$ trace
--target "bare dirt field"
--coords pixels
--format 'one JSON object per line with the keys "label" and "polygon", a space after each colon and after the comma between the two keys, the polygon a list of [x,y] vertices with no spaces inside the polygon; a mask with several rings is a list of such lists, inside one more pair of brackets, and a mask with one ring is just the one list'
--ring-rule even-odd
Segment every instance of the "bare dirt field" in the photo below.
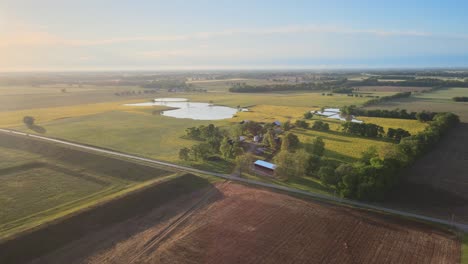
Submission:
{"label": "bare dirt field", "polygon": [[[222,182],[215,185],[206,186],[177,197],[166,203],[156,202],[155,207],[147,212],[117,223],[100,228],[50,253],[32,261],[32,263],[460,263],[460,240],[449,233],[428,225],[362,211],[312,202],[265,190],[252,188],[229,182]],[[148,204],[152,201],[139,199],[140,203]]]}

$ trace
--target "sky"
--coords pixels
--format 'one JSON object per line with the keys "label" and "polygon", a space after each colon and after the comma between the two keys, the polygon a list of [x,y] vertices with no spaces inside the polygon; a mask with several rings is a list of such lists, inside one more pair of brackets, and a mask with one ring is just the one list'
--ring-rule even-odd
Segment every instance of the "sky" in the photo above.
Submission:
{"label": "sky", "polygon": [[88,70],[173,70],[222,69],[314,69],[327,68],[468,67],[468,1],[439,0],[411,1],[348,0],[270,1],[178,1],[136,0],[132,1],[110,0],[40,0],[0,0],[0,71],[65,71]]}

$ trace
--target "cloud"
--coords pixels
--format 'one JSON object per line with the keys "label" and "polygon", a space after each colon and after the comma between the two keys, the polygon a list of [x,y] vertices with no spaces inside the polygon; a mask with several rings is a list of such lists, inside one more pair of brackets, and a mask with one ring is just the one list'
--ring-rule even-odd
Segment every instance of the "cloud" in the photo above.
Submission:
{"label": "cloud", "polygon": [[249,35],[250,36],[276,35],[281,34],[337,34],[360,35],[371,35],[379,37],[421,37],[446,38],[468,40],[468,35],[458,34],[438,34],[429,32],[388,30],[360,29],[356,29],[343,27],[315,25],[292,26],[268,28],[238,29],[231,29],[218,31],[204,32],[197,32],[184,34],[170,35],[159,35],[137,36],[100,39],[70,39],[44,31],[26,31],[18,30],[18,31],[0,36],[0,47],[11,46],[97,46],[136,42],[166,42],[200,39],[211,39],[221,37]]}

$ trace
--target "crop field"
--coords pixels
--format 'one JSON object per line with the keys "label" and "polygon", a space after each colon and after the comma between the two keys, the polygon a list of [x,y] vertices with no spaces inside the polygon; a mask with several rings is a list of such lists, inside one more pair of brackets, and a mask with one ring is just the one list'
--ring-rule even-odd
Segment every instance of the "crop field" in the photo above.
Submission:
{"label": "crop field", "polygon": [[[104,103],[90,104],[66,106],[58,107],[29,109],[13,111],[6,111],[0,112],[0,126],[5,127],[9,127],[23,125],[23,116],[32,116],[36,119],[36,123],[40,125],[43,123],[51,121],[91,115],[101,113],[115,111],[125,111],[139,113],[140,107],[124,106],[124,104],[129,103],[140,102],[143,100],[130,100],[128,101],[110,102]],[[153,106],[152,111],[166,109],[163,106]]]}
{"label": "crop field", "polygon": [[[136,216],[96,230],[91,226],[86,226],[86,218],[80,216],[81,222],[74,221],[74,228],[82,231],[85,235],[78,239],[62,244],[56,249],[49,249],[49,253],[35,259],[32,263],[63,263],[71,259],[78,263],[237,263],[263,262],[268,263],[360,263],[459,263],[461,244],[459,238],[452,234],[432,226],[391,217],[353,209],[307,201],[282,194],[228,182],[220,182],[210,186],[203,183],[199,189],[186,190],[183,195],[178,195],[167,198]],[[135,210],[128,202],[115,206],[122,212]],[[24,242],[31,246],[35,245],[29,240]],[[184,186],[183,182],[171,186]],[[175,194],[182,192],[174,189]],[[66,229],[66,222],[61,228]],[[160,193],[167,189],[160,189]]]}
{"label": "crop field", "polygon": [[[84,85],[81,87],[65,85],[45,85],[40,87],[24,86],[0,86],[0,111],[12,111],[17,110],[67,106],[74,105],[78,105],[127,100],[136,98],[140,99],[148,97],[148,95],[138,94],[124,97],[116,96],[115,92],[132,91],[143,91],[143,89],[138,87],[124,86],[100,86]],[[66,92],[62,92],[62,89],[66,89]]]}
{"label": "crop field", "polygon": [[169,176],[171,172],[155,168],[79,151],[45,142],[4,134],[0,134],[0,209],[0,240],[70,213],[116,195],[147,184],[164,176]]}

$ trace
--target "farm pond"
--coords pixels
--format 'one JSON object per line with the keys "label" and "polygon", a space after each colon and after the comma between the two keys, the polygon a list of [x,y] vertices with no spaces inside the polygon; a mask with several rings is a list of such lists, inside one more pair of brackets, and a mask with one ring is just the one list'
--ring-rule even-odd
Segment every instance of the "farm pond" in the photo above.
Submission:
{"label": "farm pond", "polygon": [[188,99],[182,98],[157,98],[151,102],[147,102],[131,104],[125,104],[128,106],[166,106],[174,108],[178,108],[177,109],[162,111],[161,114],[165,116],[177,118],[187,118],[197,120],[218,120],[232,118],[238,110],[234,108],[223,106],[219,106],[208,103],[194,102],[189,102]]}

